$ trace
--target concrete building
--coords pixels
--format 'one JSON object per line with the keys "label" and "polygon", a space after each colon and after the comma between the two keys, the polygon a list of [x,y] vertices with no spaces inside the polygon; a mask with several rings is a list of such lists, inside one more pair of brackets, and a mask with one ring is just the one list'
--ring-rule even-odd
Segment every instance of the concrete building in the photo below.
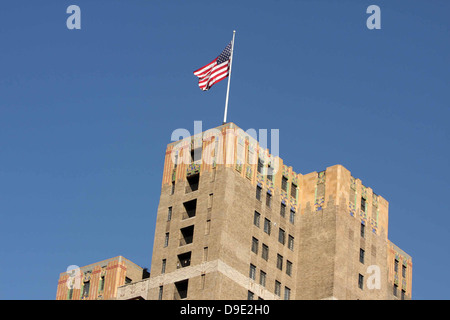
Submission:
{"label": "concrete building", "polygon": [[118,287],[123,285],[141,280],[150,276],[148,272],[130,261],[121,256],[109,259],[78,268],[74,268],[66,272],[61,273],[59,278],[57,290],[56,300],[105,300],[116,299]]}
{"label": "concrete building", "polygon": [[280,158],[272,155],[255,140],[231,122],[217,128],[168,145],[166,150],[160,199],[157,216],[150,278],[119,287],[117,295],[118,299],[277,299],[411,299],[412,258],[388,240],[388,202],[341,165],[334,165],[318,172],[303,174],[297,172]]}

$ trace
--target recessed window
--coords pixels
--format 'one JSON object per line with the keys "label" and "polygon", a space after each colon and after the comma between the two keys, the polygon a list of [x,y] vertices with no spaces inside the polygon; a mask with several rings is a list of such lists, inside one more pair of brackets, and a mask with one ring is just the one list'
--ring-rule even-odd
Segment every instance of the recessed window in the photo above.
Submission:
{"label": "recessed window", "polygon": [[281,283],[279,281],[275,280],[275,286],[274,291],[277,296],[281,296]]}
{"label": "recessed window", "polygon": [[262,258],[267,261],[268,259],[269,252],[269,248],[266,244],[262,244]]}
{"label": "recessed window", "polygon": [[256,199],[260,201],[261,199],[262,188],[259,186],[257,186],[256,189]]}
{"label": "recessed window", "polygon": [[364,277],[363,275],[359,274],[358,279],[358,286],[361,290],[363,289]]}
{"label": "recessed window", "polygon": [[280,270],[282,270],[283,266],[283,256],[282,256],[279,254],[277,254],[277,268]]}
{"label": "recessed window", "polygon": [[199,174],[193,174],[195,175],[191,175],[186,178],[187,180],[186,193],[197,191],[199,186]]}
{"label": "recessed window", "polygon": [[162,262],[161,274],[164,274],[166,269],[166,259],[163,259]]}
{"label": "recessed window", "polygon": [[280,216],[284,218],[285,216],[286,209],[286,205],[282,203],[281,202],[280,211]]}
{"label": "recessed window", "polygon": [[163,286],[159,286],[158,299],[158,300],[162,300],[163,292]]}
{"label": "recessed window", "polygon": [[365,236],[365,224],[363,223],[361,223],[360,228],[360,234],[363,239]]}
{"label": "recessed window", "polygon": [[293,251],[294,249],[294,237],[292,235],[288,235],[288,248]]}
{"label": "recessed window", "polygon": [[253,222],[255,226],[260,227],[260,215],[261,217],[260,212],[259,214],[256,210],[254,213],[254,217]]}
{"label": "recessed window", "polygon": [[361,211],[364,212],[366,211],[366,201],[362,196],[361,198]]}
{"label": "recessed window", "polygon": [[266,206],[270,208],[271,206],[271,201],[272,197],[270,193],[268,192],[267,191],[266,198]]}
{"label": "recessed window", "polygon": [[183,219],[191,218],[195,216],[196,215],[197,199],[193,199],[184,203],[183,204],[185,210],[183,214]]}
{"label": "recessed window", "polygon": [[296,198],[297,192],[297,185],[293,183],[291,183],[291,197]]}
{"label": "recessed window", "polygon": [[398,291],[398,286],[395,284],[394,283],[393,290],[393,295],[397,297]]}
{"label": "recessed window", "polygon": [[187,279],[175,283],[175,290],[174,299],[177,300],[181,299],[185,299],[187,298],[188,290],[188,279]]}
{"label": "recessed window", "polygon": [[286,262],[286,274],[290,276],[292,275],[292,261],[291,263],[288,259]]}
{"label": "recessed window", "polygon": [[191,260],[191,251],[184,253],[178,255],[177,258],[178,258],[177,269],[186,267],[190,266]]}
{"label": "recessed window", "polygon": [[295,220],[295,212],[292,208],[290,211],[290,217],[289,219],[290,223],[294,224]]}
{"label": "recessed window", "polygon": [[361,248],[360,247],[359,261],[364,264],[365,252],[365,250],[364,250]]}
{"label": "recessed window", "polygon": [[165,233],[164,246],[165,247],[167,247],[169,243],[169,233],[167,233],[169,232]]}
{"label": "recessed window", "polygon": [[248,291],[247,300],[254,300],[254,293],[250,291]]}
{"label": "recessed window", "polygon": [[285,300],[290,300],[290,292],[291,292],[290,288],[286,287],[285,286],[284,299]]}
{"label": "recessed window", "polygon": [[252,237],[252,242],[251,251],[255,253],[256,255],[258,252],[258,243],[259,243],[258,239],[257,239],[254,237]]}
{"label": "recessed window", "polygon": [[266,283],[266,273],[264,271],[260,270],[260,280],[259,284],[264,287],[265,287]]}
{"label": "recessed window", "polygon": [[193,241],[194,225],[192,225],[180,229],[181,236],[180,239],[180,244],[178,245],[183,246],[192,243]]}
{"label": "recessed window", "polygon": [[404,265],[402,265],[402,277],[404,277],[405,279],[406,275],[406,266]]}
{"label": "recessed window", "polygon": [[256,266],[252,264],[250,264],[249,277],[250,279],[255,280],[256,276]]}
{"label": "recessed window", "polygon": [[271,232],[271,223],[269,219],[265,218],[264,223],[264,232],[268,234],[269,236]]}
{"label": "recessed window", "polygon": [[257,172],[260,173],[262,173],[264,165],[262,160],[260,159],[262,158],[258,158]]}
{"label": "recessed window", "polygon": [[281,187],[283,191],[287,191],[287,189],[288,179],[286,177],[282,176]]}
{"label": "recessed window", "polygon": [[284,246],[285,242],[285,231],[283,229],[279,228],[279,232],[278,239],[279,243],[283,244]]}
{"label": "recessed window", "polygon": [[168,212],[167,221],[171,221],[172,215],[172,207],[168,207]]}
{"label": "recessed window", "polygon": [[201,160],[202,156],[202,147],[201,147],[191,150],[191,162],[196,162]]}

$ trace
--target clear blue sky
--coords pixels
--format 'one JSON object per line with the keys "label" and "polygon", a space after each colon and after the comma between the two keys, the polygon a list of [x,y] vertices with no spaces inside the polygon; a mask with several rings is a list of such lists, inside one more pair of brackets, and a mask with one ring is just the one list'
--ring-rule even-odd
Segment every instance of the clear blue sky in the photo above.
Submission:
{"label": "clear blue sky", "polygon": [[[193,132],[193,120],[202,120],[204,130],[222,123],[227,81],[220,82],[208,92],[201,92],[192,72],[215,58],[230,40],[235,28],[236,39],[228,119],[244,129],[280,129],[280,156],[299,173],[318,171],[340,163],[390,203],[389,239],[413,257],[413,299],[449,299],[450,280],[446,273],[450,264],[449,151],[450,1],[440,1],[343,1],[179,1],[132,0],[11,1],[0,4],[0,275],[0,299],[55,299],[58,276],[70,265],[82,266],[121,254],[142,267],[150,267],[156,214],[159,198],[165,149],[173,130],[183,127]],[[381,30],[370,30],[366,27],[367,7],[372,4],[381,7]],[[68,30],[66,9],[71,3],[81,7],[81,30]]]}

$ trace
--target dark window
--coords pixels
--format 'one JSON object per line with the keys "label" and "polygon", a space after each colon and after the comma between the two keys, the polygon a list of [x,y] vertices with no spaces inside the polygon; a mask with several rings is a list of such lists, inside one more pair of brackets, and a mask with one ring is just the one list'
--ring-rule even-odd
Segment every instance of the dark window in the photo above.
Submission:
{"label": "dark window", "polygon": [[177,258],[178,258],[177,269],[186,267],[190,266],[191,258],[191,251],[184,253],[178,255]]}
{"label": "dark window", "polygon": [[181,246],[189,244],[193,242],[194,225],[192,225],[184,228],[180,229],[181,234],[180,243],[179,245]]}
{"label": "dark window", "polygon": [[279,281],[275,280],[275,289],[274,291],[277,296],[280,296],[281,294],[281,283]]}
{"label": "dark window", "polygon": [[360,250],[359,261],[364,264],[365,250],[364,250],[360,248]]}
{"label": "dark window", "polygon": [[254,237],[252,237],[252,242],[251,251],[255,253],[256,255],[258,252],[258,243],[259,243],[258,239],[257,239]]}
{"label": "dark window", "polygon": [[280,212],[280,216],[284,218],[285,217],[286,205],[282,203],[281,202]]}
{"label": "dark window", "polygon": [[186,193],[192,192],[198,190],[199,184],[199,174],[195,174],[187,177],[187,180],[188,184],[186,187]]}
{"label": "dark window", "polygon": [[104,289],[105,280],[105,276],[101,276],[100,280],[99,289],[101,291],[105,290]]}
{"label": "dark window", "polygon": [[282,256],[279,254],[277,254],[277,268],[280,270],[282,270],[283,264],[283,256]]}
{"label": "dark window", "polygon": [[173,195],[175,190],[175,181],[172,181],[171,188],[171,195]]}
{"label": "dark window", "polygon": [[250,264],[249,277],[251,279],[255,280],[256,276],[256,266],[255,266],[252,264]]}
{"label": "dark window", "polygon": [[158,300],[162,300],[163,292],[163,286],[159,286]]}
{"label": "dark window", "polygon": [[166,265],[166,259],[163,259],[162,262],[161,274],[164,274],[165,273]]}
{"label": "dark window", "polygon": [[365,199],[361,197],[361,211],[364,212],[366,211],[366,201]]}
{"label": "dark window", "polygon": [[264,232],[266,232],[269,236],[271,232],[271,224],[269,219],[265,218],[264,223]]}
{"label": "dark window", "polygon": [[250,291],[248,291],[247,301],[248,300],[254,300],[254,293]]}
{"label": "dark window", "polygon": [[257,186],[256,189],[256,198],[257,200],[261,200],[261,196],[262,188],[259,186]]}
{"label": "dark window", "polygon": [[294,237],[290,235],[288,237],[288,248],[291,250],[295,249],[294,248]]}
{"label": "dark window", "polygon": [[267,261],[268,260],[269,250],[268,246],[264,244],[262,244],[262,258]]}
{"label": "dark window", "polygon": [[270,208],[271,206],[271,194],[268,192],[267,191],[266,198],[266,206]]}
{"label": "dark window", "polygon": [[165,233],[164,247],[167,247],[169,242],[169,233]]}
{"label": "dark window", "polygon": [[261,159],[262,158],[258,158],[258,162],[257,171],[258,173],[262,173],[262,172],[264,165]]}
{"label": "dark window", "polygon": [[283,191],[287,191],[287,187],[288,179],[286,177],[282,176],[282,178],[281,187]]}
{"label": "dark window", "polygon": [[267,173],[267,180],[269,181],[273,181],[273,168],[269,165],[268,164]]}
{"label": "dark window", "polygon": [[297,190],[297,185],[293,183],[291,185],[291,197],[296,198],[297,192],[296,194]]}
{"label": "dark window", "polygon": [[184,214],[183,215],[183,219],[185,219],[193,217],[197,214],[196,213],[197,199],[194,199],[187,202],[183,203],[185,210]]}
{"label": "dark window", "polygon": [[399,262],[396,258],[395,260],[394,265],[394,271],[397,272],[398,272],[398,268]]}
{"label": "dark window", "polygon": [[259,214],[256,210],[254,213],[254,218],[253,222],[255,226],[260,227],[260,215],[261,217],[260,212]]}
{"label": "dark window", "polygon": [[394,283],[393,290],[393,295],[396,296],[397,296],[398,292],[398,286],[395,284]]}
{"label": "dark window", "polygon": [[405,294],[406,294],[405,290],[401,290],[401,300],[405,300]]}
{"label": "dark window", "polygon": [[89,296],[90,282],[91,281],[86,281],[85,283],[84,281],[83,290],[83,295],[84,297],[88,297]]}
{"label": "dark window", "polygon": [[187,298],[188,288],[188,279],[187,279],[175,283],[175,292],[174,299],[176,300],[183,299]]}
{"label": "dark window", "polygon": [[169,207],[168,210],[168,214],[167,221],[171,221],[172,215],[172,207]]}
{"label": "dark window", "polygon": [[361,223],[361,227],[360,232],[362,238],[366,237],[365,236],[365,227],[364,223]]}
{"label": "dark window", "polygon": [[358,281],[358,287],[361,289],[363,289],[364,277],[363,275],[359,274]]}
{"label": "dark window", "polygon": [[406,266],[404,265],[402,265],[402,277],[404,277],[405,279],[406,275]]}
{"label": "dark window", "polygon": [[201,160],[202,156],[202,148],[200,147],[192,150],[191,151],[191,162],[195,162]]}
{"label": "dark window", "polygon": [[128,284],[132,282],[132,279],[131,279],[127,277],[125,279],[125,284]]}
{"label": "dark window", "polygon": [[290,276],[292,275],[292,261],[291,263],[288,259],[286,262],[286,274]]}
{"label": "dark window", "polygon": [[291,292],[290,288],[286,287],[285,286],[284,300],[290,300],[290,290]]}
{"label": "dark window", "polygon": [[284,245],[285,243],[285,231],[283,229],[279,228],[279,232],[278,239],[279,242]]}

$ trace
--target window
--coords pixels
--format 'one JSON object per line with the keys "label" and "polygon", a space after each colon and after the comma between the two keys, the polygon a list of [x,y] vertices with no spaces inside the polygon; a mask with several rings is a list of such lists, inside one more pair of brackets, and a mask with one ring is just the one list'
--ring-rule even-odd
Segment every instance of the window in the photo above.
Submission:
{"label": "window", "polygon": [[401,300],[405,300],[405,294],[406,294],[405,290],[401,290]]}
{"label": "window", "polygon": [[291,183],[291,197],[296,198],[297,192],[297,185],[293,183]]}
{"label": "window", "polygon": [[280,270],[282,270],[283,264],[283,256],[282,256],[279,254],[277,254],[277,268]]}
{"label": "window", "polygon": [[185,219],[194,217],[196,214],[197,199],[193,199],[184,203],[183,204],[185,211],[183,214],[183,220]]}
{"label": "window", "polygon": [[262,158],[258,158],[258,162],[257,171],[258,173],[262,173],[262,172],[264,165],[262,160],[260,159]]}
{"label": "window", "polygon": [[268,246],[264,244],[262,244],[262,258],[267,261],[268,260],[269,250]]}
{"label": "window", "polygon": [[249,277],[250,279],[255,280],[256,276],[256,266],[255,266],[252,264],[250,264]]}
{"label": "window", "polygon": [[250,291],[248,291],[247,301],[248,300],[254,300],[254,293]]}
{"label": "window", "polygon": [[358,281],[358,286],[361,290],[363,289],[364,277],[363,275],[359,274]]}
{"label": "window", "polygon": [[171,193],[169,194],[173,195],[175,190],[175,181],[172,181],[171,186]]}
{"label": "window", "polygon": [[187,298],[188,288],[188,279],[187,279],[175,283],[175,290],[174,299],[177,300],[181,299],[185,299]]}
{"label": "window", "polygon": [[158,300],[162,300],[163,292],[163,286],[159,286]]}
{"label": "window", "polygon": [[271,232],[271,224],[269,219],[265,218],[264,223],[264,232],[266,232],[269,236]]}
{"label": "window", "polygon": [[254,213],[254,217],[253,222],[255,226],[260,227],[260,215],[261,217],[260,212],[259,214],[256,210]]}
{"label": "window", "polygon": [[364,264],[365,250],[364,250],[360,248],[360,250],[359,261]]}
{"label": "window", "polygon": [[169,242],[169,234],[168,232],[166,233],[165,234],[164,247],[167,247]]}
{"label": "window", "polygon": [[211,220],[209,218],[207,221],[206,219],[205,230],[205,235],[209,235],[210,231]]}
{"label": "window", "polygon": [[252,237],[252,242],[251,251],[255,253],[256,255],[258,252],[258,241],[259,243],[258,239],[257,239],[254,237]]}
{"label": "window", "polygon": [[170,207],[169,206],[168,211],[167,221],[171,221],[172,215],[172,207]]}
{"label": "window", "polygon": [[294,237],[290,235],[288,237],[288,248],[293,251],[294,249]]}
{"label": "window", "polygon": [[197,147],[199,148],[193,149],[191,151],[191,162],[195,162],[201,160],[202,156],[202,147]]}
{"label": "window", "polygon": [[291,262],[288,260],[287,259],[286,266],[286,274],[290,276],[292,275],[292,262]]}
{"label": "window", "polygon": [[204,262],[208,261],[208,247],[204,247],[203,252],[203,260]]}
{"label": "window", "polygon": [[393,290],[393,295],[396,296],[397,296],[398,292],[398,286],[395,284],[394,283]]}
{"label": "window", "polygon": [[269,165],[268,164],[267,173],[267,180],[269,181],[273,181],[273,168]]}
{"label": "window", "polygon": [[68,291],[68,298],[66,299],[71,300],[72,300],[73,294],[73,288],[70,288]]}
{"label": "window", "polygon": [[279,281],[275,280],[275,289],[274,291],[277,296],[281,296],[281,283]]}
{"label": "window", "polygon": [[128,284],[132,282],[132,279],[131,279],[127,277],[125,277],[125,284]]}
{"label": "window", "polygon": [[256,199],[260,201],[261,201],[261,196],[262,188],[259,186],[257,186],[256,189]]}
{"label": "window", "polygon": [[287,187],[288,179],[286,177],[282,176],[282,178],[281,187],[283,191],[287,191]]}
{"label": "window", "polygon": [[191,175],[186,178],[188,183],[188,184],[185,191],[187,193],[195,191],[197,191],[199,186],[199,174],[193,174],[195,175]]}
{"label": "window", "polygon": [[88,297],[89,296],[90,282],[91,281],[87,281],[83,283],[83,294],[81,294],[85,297]]}
{"label": "window", "polygon": [[290,220],[289,218],[290,223],[294,224],[295,218],[295,212],[292,208],[290,211]]}
{"label": "window", "polygon": [[291,292],[290,288],[286,287],[285,286],[284,299],[285,300],[290,300],[290,290]]}
{"label": "window", "polygon": [[366,237],[365,236],[365,227],[364,223],[361,223],[361,227],[360,232],[362,238]]}
{"label": "window", "polygon": [[189,244],[193,242],[194,225],[190,225],[192,226],[183,227],[185,228],[180,229],[181,236],[179,246],[183,246]]}
{"label": "window", "polygon": [[280,216],[284,218],[285,217],[286,205],[282,203],[281,202],[280,211]]}
{"label": "window", "polygon": [[405,278],[406,276],[406,266],[404,265],[402,265],[402,277]]}
{"label": "window", "polygon": [[395,260],[394,265],[394,270],[397,274],[398,271],[398,268],[399,262],[396,258]]}
{"label": "window", "polygon": [[284,246],[285,242],[285,231],[283,229],[279,228],[279,232],[278,239],[279,243],[283,244]]}
{"label": "window", "polygon": [[164,274],[166,269],[166,259],[163,259],[162,262],[161,274]]}
{"label": "window", "polygon": [[259,284],[264,287],[265,287],[266,283],[266,273],[264,271],[260,270],[260,280]]}
{"label": "window", "polygon": [[191,251],[184,253],[178,255],[177,258],[178,258],[177,269],[186,267],[190,266],[191,258]]}
{"label": "window", "polygon": [[361,198],[361,211],[364,212],[366,211],[366,201],[362,196]]}
{"label": "window", "polygon": [[271,197],[272,197],[270,193],[268,192],[267,191],[266,198],[266,206],[270,208],[271,206]]}
{"label": "window", "polygon": [[99,289],[101,291],[105,290],[104,289],[105,281],[105,276],[101,276],[100,280]]}

